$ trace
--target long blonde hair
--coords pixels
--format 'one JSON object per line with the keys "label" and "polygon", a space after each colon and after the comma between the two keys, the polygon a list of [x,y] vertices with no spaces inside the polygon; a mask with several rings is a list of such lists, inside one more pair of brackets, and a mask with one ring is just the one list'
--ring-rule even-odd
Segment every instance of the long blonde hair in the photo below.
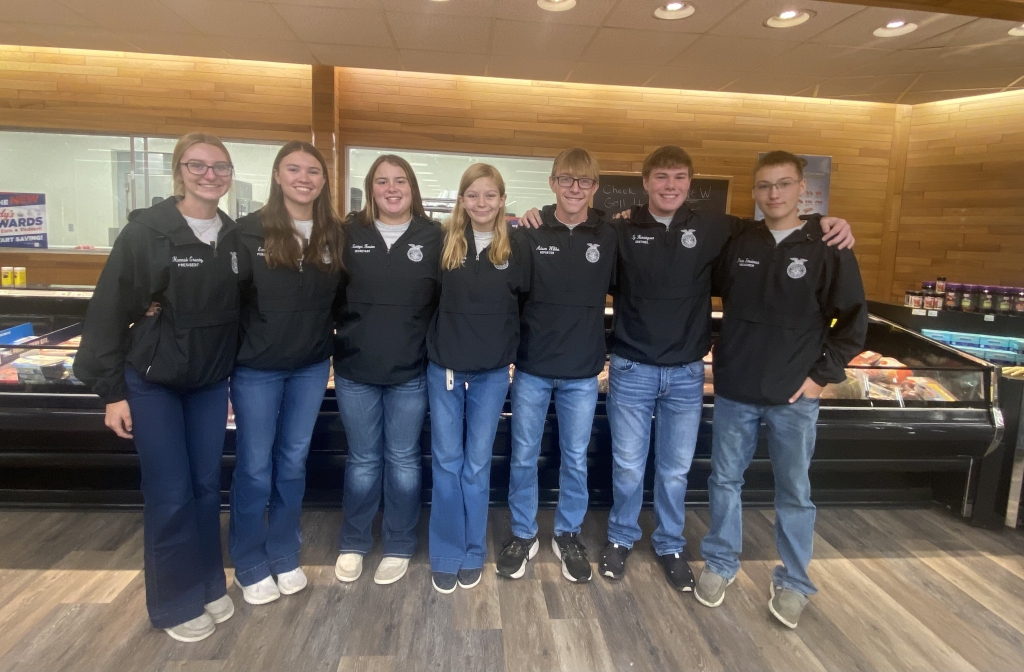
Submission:
{"label": "long blonde hair", "polygon": [[213,135],[199,132],[193,132],[184,135],[177,141],[172,154],[173,178],[173,188],[175,196],[181,197],[185,195],[183,178],[180,171],[185,168],[180,164],[185,151],[196,144],[206,144],[216,147],[223,152],[228,163],[232,163],[229,151],[220,139]]}
{"label": "long blonde hair", "polygon": [[[461,202],[457,201],[451,217],[444,223],[445,239],[442,254],[442,269],[448,271],[453,270],[461,265],[468,252],[468,244],[465,231],[467,226],[471,224],[471,219]],[[496,213],[493,239],[489,246],[488,257],[492,264],[499,266],[507,262],[511,254],[511,246],[508,226],[505,220],[505,207],[503,202]],[[477,179],[488,178],[494,181],[501,197],[505,197],[505,187],[503,179],[498,170],[489,164],[478,163],[470,166],[464,173],[461,179],[458,195],[463,198],[466,191]]]}

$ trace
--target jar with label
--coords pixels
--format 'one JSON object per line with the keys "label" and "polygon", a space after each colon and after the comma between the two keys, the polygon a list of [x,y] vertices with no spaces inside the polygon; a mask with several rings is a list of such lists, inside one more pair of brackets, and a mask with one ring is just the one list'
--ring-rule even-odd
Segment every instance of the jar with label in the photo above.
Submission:
{"label": "jar with label", "polygon": [[1015,294],[1013,306],[1013,314],[1017,316],[1024,316],[1024,288],[1014,288]]}
{"label": "jar with label", "polygon": [[1004,315],[1009,315],[1012,311],[1013,297],[1012,288],[1006,287],[997,287],[995,297],[997,314]]}
{"label": "jar with label", "polygon": [[961,309],[960,303],[962,298],[963,290],[963,285],[956,283],[950,283],[946,285],[945,300],[945,310],[957,311]]}
{"label": "jar with label", "polygon": [[922,284],[922,292],[932,292],[936,291],[936,283],[933,281],[923,281]]}
{"label": "jar with label", "polygon": [[912,307],[912,296],[916,290],[909,289],[905,291],[905,296],[904,307]]}
{"label": "jar with label", "polygon": [[941,293],[945,293],[947,284],[945,276],[939,276],[935,284],[935,291]]}
{"label": "jar with label", "polygon": [[0,272],[2,275],[2,281],[0,281],[0,285],[5,288],[12,287],[14,286],[14,267],[8,267],[4,266]]}
{"label": "jar with label", "polygon": [[964,285],[961,301],[961,311],[971,313],[978,312],[978,301],[979,285]]}
{"label": "jar with label", "polygon": [[909,293],[911,294],[910,298],[911,302],[910,306],[915,309],[923,308],[924,293],[919,290],[913,290]]}
{"label": "jar with label", "polygon": [[992,314],[995,310],[995,295],[994,288],[990,286],[982,286],[979,288],[978,299],[978,312],[986,314]]}

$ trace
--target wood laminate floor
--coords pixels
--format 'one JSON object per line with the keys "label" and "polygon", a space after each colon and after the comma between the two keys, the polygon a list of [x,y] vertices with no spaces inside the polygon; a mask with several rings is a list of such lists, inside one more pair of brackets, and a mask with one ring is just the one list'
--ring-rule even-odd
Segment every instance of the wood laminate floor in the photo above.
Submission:
{"label": "wood laminate floor", "polygon": [[[819,510],[812,576],[820,588],[795,632],[781,627],[767,612],[768,584],[775,559],[771,510],[746,511],[743,568],[721,608],[707,609],[689,595],[669,591],[647,541],[653,524],[650,511],[643,512],[644,538],[631,555],[626,579],[614,583],[598,577],[590,584],[574,585],[564,580],[550,548],[551,512],[541,512],[541,550],[521,581],[498,580],[494,572],[494,548],[508,535],[508,510],[496,509],[491,513],[490,560],[480,586],[444,597],[430,587],[425,535],[407,577],[392,586],[374,586],[371,575],[381,551],[368,556],[363,578],[343,586],[332,576],[340,511],[311,511],[304,515],[305,545],[301,561],[311,583],[306,590],[265,606],[251,608],[231,586],[237,614],[198,644],[179,644],[148,624],[144,600],[141,515],[134,512],[0,512],[0,670],[166,670],[199,672],[237,670],[403,671],[566,670],[1024,670],[1024,534],[975,530],[937,510]],[[604,539],[606,512],[589,513],[583,536],[595,563]],[[706,509],[688,514],[687,535],[693,557],[708,523]]]}

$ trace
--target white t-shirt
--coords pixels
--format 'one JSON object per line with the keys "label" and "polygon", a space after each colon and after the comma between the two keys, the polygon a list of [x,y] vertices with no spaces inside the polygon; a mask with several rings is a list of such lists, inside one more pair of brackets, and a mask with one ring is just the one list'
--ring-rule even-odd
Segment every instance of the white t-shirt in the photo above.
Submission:
{"label": "white t-shirt", "polygon": [[222,226],[221,218],[218,213],[213,219],[198,219],[183,215],[184,218],[198,239],[205,244],[213,244],[217,239]]}
{"label": "white t-shirt", "polygon": [[571,231],[579,224],[568,224],[557,219],[557,217],[556,216],[556,221],[557,221],[565,226]]}
{"label": "white t-shirt", "polygon": [[769,229],[775,239],[777,245],[794,232],[800,230],[804,227],[803,223],[799,226],[787,229],[777,230]]}
{"label": "white t-shirt", "polygon": [[482,252],[492,243],[494,235],[494,231],[482,232],[473,231],[477,259],[479,259]]}
{"label": "white t-shirt", "polygon": [[376,227],[381,234],[389,251],[392,246],[407,230],[411,223],[411,219],[403,224],[395,225],[383,224],[380,220],[375,220]]}
{"label": "white t-shirt", "polygon": [[670,225],[675,215],[666,216],[668,217],[657,216],[652,214],[651,216],[658,222],[662,224],[668,228]]}
{"label": "white t-shirt", "polygon": [[298,233],[304,240],[308,242],[310,238],[313,225],[313,220],[293,220],[293,223]]}

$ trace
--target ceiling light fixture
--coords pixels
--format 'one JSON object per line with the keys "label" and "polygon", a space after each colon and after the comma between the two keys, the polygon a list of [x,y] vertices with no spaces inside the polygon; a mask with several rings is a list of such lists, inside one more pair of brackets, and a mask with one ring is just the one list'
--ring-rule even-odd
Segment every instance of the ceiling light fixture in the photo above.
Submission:
{"label": "ceiling light fixture", "polygon": [[918,28],[917,24],[898,19],[887,22],[885,26],[875,29],[872,33],[877,37],[881,37],[885,38],[901,36],[912,32]]}
{"label": "ceiling light fixture", "polygon": [[573,8],[576,4],[576,0],[537,0],[537,4],[541,9],[554,12],[565,11]]}
{"label": "ceiling light fixture", "polygon": [[655,18],[666,20],[674,20],[686,18],[694,14],[696,8],[693,4],[682,2],[671,2],[656,9],[653,14]]}
{"label": "ceiling light fixture", "polygon": [[1012,28],[1008,31],[1008,35],[1020,37],[1024,37],[1024,24]]}
{"label": "ceiling light fixture", "polygon": [[797,26],[806,22],[815,15],[815,12],[808,10],[786,10],[777,15],[771,17],[764,22],[765,26],[773,28],[788,28]]}

